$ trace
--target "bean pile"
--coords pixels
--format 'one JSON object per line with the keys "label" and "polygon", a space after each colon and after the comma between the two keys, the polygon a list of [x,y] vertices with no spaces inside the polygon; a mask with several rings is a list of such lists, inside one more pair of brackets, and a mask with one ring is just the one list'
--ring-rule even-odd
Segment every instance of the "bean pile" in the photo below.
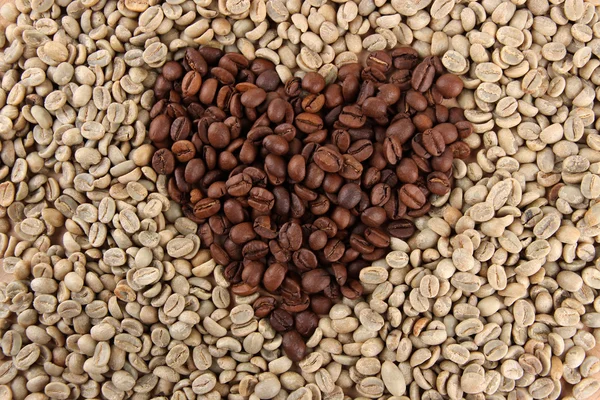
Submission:
{"label": "bean pile", "polygon": [[189,218],[200,224],[201,245],[209,247],[215,261],[224,266],[234,294],[251,295],[263,287],[268,293],[282,295],[280,306],[273,297],[260,297],[254,305],[257,316],[271,315],[271,323],[278,332],[289,331],[295,324],[291,314],[313,309],[297,316],[295,326],[306,338],[312,334],[319,320],[314,313],[324,314],[341,296],[354,300],[364,292],[357,276],[363,267],[387,254],[391,237],[409,238],[415,230],[408,217],[422,216],[430,210],[429,195],[445,196],[451,188],[453,158],[467,158],[471,152],[468,146],[457,139],[468,137],[473,132],[461,109],[442,105],[459,95],[464,85],[458,77],[445,73],[438,57],[430,57],[419,63],[416,51],[401,47],[390,54],[375,51],[368,56],[365,69],[354,63],[340,68],[339,81],[327,86],[324,77],[313,72],[280,86],[273,64],[264,60],[249,61],[237,53],[223,54],[214,48],[187,49],[183,63],[167,62],[156,82],[157,103],[151,111],[150,138],[158,148],[151,162],[157,173],[170,175],[168,187],[171,198],[180,201]]}
{"label": "bean pile", "polygon": [[[0,87],[0,263],[5,274],[0,273],[0,399],[209,400],[323,400],[596,399],[600,388],[600,205],[600,9],[598,0],[417,0],[0,0]],[[365,225],[353,233],[382,256],[378,259],[330,263],[309,246],[312,232],[303,230],[301,248],[313,253],[330,281],[337,283],[333,265],[346,264],[347,281],[363,291],[355,298],[330,299],[323,290],[304,312],[289,311],[280,294],[303,293],[301,275],[291,270],[275,293],[268,294],[263,281],[255,294],[237,295],[226,268],[203,245],[215,240],[229,258],[228,234],[214,234],[215,223],[195,216],[193,205],[210,196],[203,189],[239,170],[239,151],[226,150],[263,119],[274,132],[280,124],[270,122],[267,105],[279,100],[291,105],[297,141],[286,141],[291,152],[305,148],[304,139],[346,156],[331,139],[334,130],[347,130],[352,145],[358,138],[350,133],[373,128],[371,159],[362,162],[364,175],[381,150],[387,166],[379,184],[398,177],[398,163],[416,161],[425,148],[426,119],[434,115],[439,130],[436,101],[445,86],[441,76],[424,94],[429,110],[408,109],[419,151],[407,140],[395,166],[384,150],[387,128],[407,110],[400,107],[414,89],[408,83],[394,107],[386,107],[387,122],[365,114],[359,100],[364,81],[374,81],[374,99],[393,76],[404,82],[393,62],[403,52],[415,53],[459,78],[463,86],[454,104],[447,100],[448,122],[470,121],[474,133],[451,145],[459,155],[470,148],[470,158],[453,158],[449,193],[437,195],[427,187],[427,173],[419,169],[416,186],[431,191],[423,208],[408,209],[400,221],[388,218],[388,225],[373,227],[389,235],[389,249],[382,252],[364,237],[368,226],[357,214],[362,200],[350,211],[352,224]],[[186,93],[214,77],[217,81],[213,102],[183,101],[182,78],[195,68],[185,62],[187,48],[198,48],[208,72],[186,79]],[[189,136],[174,150],[170,127],[167,140],[151,141],[157,129],[150,124],[165,106],[170,121],[187,115],[192,123]],[[240,121],[240,136],[221,149],[208,142],[208,128],[233,110]],[[273,193],[281,185],[304,201],[307,214],[314,211],[297,193],[288,170],[283,185],[269,182],[279,171],[264,171],[265,138],[260,137],[255,161],[240,172],[263,166],[262,188]],[[322,81],[314,73],[326,80],[321,95],[341,93],[344,101],[337,116],[326,103],[315,113],[318,95],[302,88],[303,79]],[[215,169],[189,167],[204,176],[191,185],[177,168],[206,159],[195,144],[214,148]],[[319,115],[328,136],[298,130],[297,117],[304,113]],[[366,120],[364,128],[349,128],[340,119],[344,106],[359,108]],[[389,50],[392,68],[381,83],[381,64],[364,52],[374,52],[382,61]],[[328,199],[330,221],[340,194],[324,192],[323,185],[311,191]],[[241,201],[244,223],[266,217]],[[358,79],[358,95],[346,103],[345,80]],[[265,100],[254,108],[249,93],[261,87]],[[190,107],[213,122],[200,129]],[[370,204],[372,187],[343,178],[345,183],[357,183]],[[278,220],[274,207],[268,215],[276,227],[299,219]],[[389,224],[410,222],[390,236]],[[347,238],[337,236],[347,251],[354,251]],[[434,152],[442,141],[432,132]],[[292,97],[285,86],[301,89]],[[207,137],[192,140],[204,128]],[[205,178],[219,169],[219,178]]]}

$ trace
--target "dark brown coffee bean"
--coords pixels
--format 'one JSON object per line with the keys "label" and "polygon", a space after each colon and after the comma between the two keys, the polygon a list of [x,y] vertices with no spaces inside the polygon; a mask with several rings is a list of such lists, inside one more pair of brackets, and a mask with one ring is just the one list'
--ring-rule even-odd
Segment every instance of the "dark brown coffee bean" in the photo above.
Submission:
{"label": "dark brown coffee bean", "polygon": [[334,262],[339,260],[343,255],[345,250],[345,246],[341,240],[333,238],[329,240],[323,250],[324,255],[325,259],[329,262]]}
{"label": "dark brown coffee bean", "polygon": [[266,92],[262,88],[253,88],[243,93],[241,97],[241,103],[246,107],[255,108],[259,106],[266,98]]}
{"label": "dark brown coffee bean", "polygon": [[187,183],[193,184],[199,182],[203,177],[206,172],[206,167],[202,159],[194,158],[187,163],[185,168],[184,177]]}
{"label": "dark brown coffee bean", "polygon": [[282,136],[274,135],[269,135],[263,139],[263,145],[266,150],[273,154],[281,156],[285,155],[289,150],[289,143]]}
{"label": "dark brown coffee bean", "polygon": [[243,261],[243,268],[241,277],[243,281],[252,286],[257,286],[261,283],[265,269],[265,265],[260,262],[247,259]]}
{"label": "dark brown coffee bean", "polygon": [[193,70],[200,73],[203,77],[208,71],[207,62],[202,54],[210,54],[211,50],[205,48],[200,51],[193,48],[187,48],[185,54],[185,60],[188,66]]}
{"label": "dark brown coffee bean", "polygon": [[432,86],[435,75],[436,70],[433,64],[429,62],[424,61],[417,65],[414,69],[411,81],[412,88],[420,92],[425,92]]}
{"label": "dark brown coffee bean", "polygon": [[269,182],[273,185],[280,185],[284,183],[286,178],[286,172],[287,170],[285,160],[280,156],[272,154],[268,154],[265,158],[264,165],[264,172],[265,172]]}
{"label": "dark brown coffee bean", "polygon": [[369,54],[366,62],[367,66],[381,70],[383,72],[388,72],[392,65],[392,58],[387,52],[383,51],[376,51]]}
{"label": "dark brown coffee bean", "polygon": [[470,136],[473,132],[473,127],[471,123],[467,121],[460,121],[455,124],[459,134],[460,138],[464,139]]}
{"label": "dark brown coffee bean", "polygon": [[171,126],[171,120],[166,114],[161,114],[151,121],[148,133],[150,140],[157,142],[161,142],[165,141],[168,137],[170,132]]}
{"label": "dark brown coffee bean", "polygon": [[309,236],[308,243],[311,250],[316,251],[323,249],[327,243],[327,234],[323,231],[319,230],[314,232]]}
{"label": "dark brown coffee bean", "polygon": [[361,236],[357,234],[351,234],[349,242],[351,247],[355,250],[362,254],[368,254],[374,251],[374,246]]}
{"label": "dark brown coffee bean", "polygon": [[338,120],[343,124],[349,128],[359,128],[363,126],[366,122],[366,117],[363,113],[360,107],[356,105],[344,106]]}
{"label": "dark brown coffee bean", "polygon": [[295,315],[295,328],[302,336],[306,337],[310,337],[315,331],[318,326],[319,322],[319,318],[314,312],[309,310],[305,310]]}
{"label": "dark brown coffee bean", "polygon": [[364,289],[362,285],[359,281],[355,280],[349,280],[345,286],[341,286],[340,290],[343,296],[351,300],[355,299],[362,296]]}
{"label": "dark brown coffee bean", "polygon": [[152,166],[155,171],[159,174],[163,174],[167,175],[172,173],[175,169],[175,164],[176,162],[174,154],[168,149],[158,149],[154,154],[152,158]]}
{"label": "dark brown coffee bean", "polygon": [[207,193],[208,197],[213,198],[219,198],[223,197],[227,193],[226,191],[226,187],[225,182],[221,181],[217,181],[212,183],[207,190]]}
{"label": "dark brown coffee bean", "polygon": [[239,283],[232,286],[231,291],[234,295],[243,296],[249,296],[258,292],[259,288],[258,286],[252,286],[244,282],[240,283]]}
{"label": "dark brown coffee bean", "polygon": [[302,79],[302,88],[307,91],[311,93],[316,94],[322,91],[325,87],[325,80],[321,74],[314,72],[308,72]]}
{"label": "dark brown coffee bean", "polygon": [[[175,141],[181,140],[185,140],[189,137],[192,130],[192,123],[189,118],[182,116],[175,119],[172,124],[170,128],[170,134],[171,138]],[[156,139],[151,137],[151,140],[156,141],[161,141]],[[151,126],[152,128],[152,123],[158,119],[152,121]]]}
{"label": "dark brown coffee bean", "polygon": [[458,76],[451,74],[443,74],[437,79],[435,83],[435,87],[440,93],[444,98],[454,98],[458,96],[462,92],[463,88],[463,82]]}
{"label": "dark brown coffee bean", "polygon": [[385,117],[387,112],[387,105],[385,101],[381,98],[377,97],[370,97],[363,102],[362,106],[362,110],[364,114],[368,117],[374,118],[378,118]]}
{"label": "dark brown coffee bean", "polygon": [[202,79],[201,74],[196,71],[190,71],[185,74],[182,81],[181,86],[182,93],[184,97],[190,97],[196,95],[199,91],[202,83]]}
{"label": "dark brown coffee bean", "polygon": [[428,153],[434,156],[440,156],[445,149],[445,141],[443,136],[439,130],[435,129],[429,129],[422,133],[422,143],[424,147]]}
{"label": "dark brown coffee bean", "polygon": [[402,239],[406,239],[412,236],[416,229],[414,224],[410,220],[404,219],[399,220],[391,222],[388,226],[388,231],[392,237],[396,237]]}
{"label": "dark brown coffee bean", "polygon": [[313,159],[316,165],[324,171],[333,173],[337,172],[341,169],[343,161],[342,156],[338,152],[327,147],[320,147],[314,154]]}
{"label": "dark brown coffee bean", "polygon": [[402,143],[401,139],[399,135],[392,135],[387,137],[384,141],[383,146],[383,155],[385,159],[388,163],[393,165],[397,164],[402,157],[403,152]]}
{"label": "dark brown coffee bean", "polygon": [[469,157],[470,153],[470,149],[468,145],[466,143],[462,142],[455,142],[455,143],[450,144],[449,149],[452,154],[454,158],[462,159],[466,159]]}
{"label": "dark brown coffee bean", "polygon": [[252,306],[253,306],[255,316],[259,318],[263,318],[269,315],[277,306],[277,302],[275,298],[268,296],[262,296],[255,300]]}
{"label": "dark brown coffee bean", "polygon": [[352,155],[357,161],[362,162],[370,158],[373,153],[373,145],[371,141],[367,139],[361,139],[352,143],[348,149],[346,154]]}
{"label": "dark brown coffee bean", "polygon": [[419,187],[413,184],[406,184],[401,187],[399,194],[399,199],[408,207],[412,209],[418,209],[422,207],[425,203],[427,199]]}
{"label": "dark brown coffee bean", "polygon": [[272,193],[267,190],[263,188],[257,187],[253,187],[249,193],[248,201],[248,205],[257,211],[265,213],[272,209],[274,205],[274,197]]}
{"label": "dark brown coffee bean", "polygon": [[179,62],[173,61],[168,61],[163,65],[162,70],[162,74],[166,79],[170,81],[174,81],[180,79],[183,75],[184,70],[182,66]]}
{"label": "dark brown coffee bean", "polygon": [[263,277],[263,284],[265,288],[270,292],[274,292],[280,287],[284,280],[286,276],[288,269],[286,265],[281,263],[272,263],[266,270]]}
{"label": "dark brown coffee bean", "polygon": [[227,193],[231,196],[237,197],[244,196],[248,194],[252,188],[252,180],[248,175],[244,173],[240,173],[229,178],[226,182],[226,187]]}
{"label": "dark brown coffee bean", "polygon": [[416,110],[419,111],[426,111],[428,104],[427,98],[421,93],[417,91],[412,90],[407,92],[406,97],[406,103]]}
{"label": "dark brown coffee bean", "polygon": [[447,194],[450,190],[450,182],[448,178],[444,173],[440,172],[431,172],[427,177],[427,188],[433,193],[439,195],[443,195]]}
{"label": "dark brown coffee bean", "polygon": [[290,160],[287,167],[288,175],[293,181],[298,182],[303,181],[306,175],[306,161],[302,155],[296,153]]}
{"label": "dark brown coffee bean", "polygon": [[253,223],[253,228],[256,233],[261,237],[265,239],[272,239],[276,238],[278,234],[277,227],[273,221],[272,221],[271,217],[267,215],[257,216]]}
{"label": "dark brown coffee bean", "polygon": [[313,215],[317,216],[324,215],[328,211],[330,207],[330,203],[329,199],[325,196],[320,193],[315,200],[309,202],[309,206],[311,211]]}
{"label": "dark brown coffee bean", "polygon": [[[442,172],[449,171],[452,167],[453,153],[458,147],[451,147],[453,148],[448,147],[439,157],[432,157],[431,162],[431,168],[438,171],[444,171]],[[452,146],[460,143],[464,144],[464,142],[456,142],[451,145]],[[426,170],[422,169],[425,172],[431,172],[431,169]],[[466,149],[468,149],[467,158],[470,151],[467,145]],[[458,148],[458,150],[462,150],[465,148]]]}
{"label": "dark brown coffee bean", "polygon": [[211,124],[208,128],[208,140],[211,145],[212,146],[217,149],[221,149],[227,147],[230,142],[230,138],[229,127],[225,124],[221,122],[216,122]]}
{"label": "dark brown coffee bean", "polygon": [[256,234],[254,230],[253,231],[253,226],[251,222],[243,222],[232,227],[230,231],[229,236],[233,242],[240,245],[248,242],[256,238]]}
{"label": "dark brown coffee bean", "polygon": [[404,183],[412,183],[416,182],[417,178],[418,178],[419,170],[415,161],[411,158],[403,158],[399,163],[396,169],[396,174],[399,180]]}
{"label": "dark brown coffee bean", "polygon": [[197,202],[194,206],[194,215],[198,218],[204,219],[216,214],[220,210],[221,204],[218,199],[205,198]]}
{"label": "dark brown coffee bean", "polygon": [[302,276],[302,289],[306,292],[310,294],[318,293],[324,290],[330,283],[331,277],[327,271],[323,269],[315,269],[304,273]]}
{"label": "dark brown coffee bean", "polygon": [[248,242],[243,246],[242,253],[245,258],[252,260],[259,260],[264,257],[268,254],[269,250],[268,244],[259,240],[253,240]]}
{"label": "dark brown coffee bean", "polygon": [[362,212],[360,216],[361,220],[365,225],[373,227],[378,227],[385,223],[387,219],[386,213],[384,207],[369,207]]}
{"label": "dark brown coffee bean", "polygon": [[279,234],[279,242],[283,248],[288,250],[295,251],[300,249],[302,245],[302,229],[298,223],[292,222],[285,222],[281,227]]}
{"label": "dark brown coffee bean", "polygon": [[292,260],[295,266],[301,271],[308,271],[316,268],[318,264],[317,258],[313,252],[305,248],[301,248],[292,254]]}
{"label": "dark brown coffee bean", "polygon": [[360,202],[361,196],[362,191],[359,185],[354,183],[347,183],[341,188],[338,194],[338,204],[342,207],[349,209],[353,208]]}
{"label": "dark brown coffee bean", "polygon": [[344,154],[342,157],[343,159],[343,163],[342,167],[339,172],[340,175],[345,178],[351,180],[355,180],[359,179],[362,173],[363,169],[363,165],[359,162],[352,156],[348,154]]}
{"label": "dark brown coffee bean", "polygon": [[278,332],[285,332],[293,328],[294,323],[294,319],[291,314],[284,310],[279,308],[271,312],[269,321],[272,327]]}
{"label": "dark brown coffee bean", "polygon": [[184,163],[189,161],[195,157],[196,153],[195,147],[191,141],[183,140],[175,142],[171,148],[171,150],[177,160]]}
{"label": "dark brown coffee bean", "polygon": [[325,96],[322,94],[310,94],[303,98],[302,103],[302,109],[307,112],[312,113],[317,113],[324,107],[325,103]]}
{"label": "dark brown coffee bean", "polygon": [[329,313],[329,311],[333,305],[331,299],[323,295],[318,294],[310,296],[310,309],[318,315],[325,315]]}
{"label": "dark brown coffee bean", "polygon": [[267,91],[274,91],[281,82],[280,81],[279,76],[275,70],[270,69],[262,72],[257,76],[256,81],[256,85],[261,88]]}
{"label": "dark brown coffee bean", "polygon": [[377,183],[372,189],[370,195],[370,203],[375,206],[384,206],[390,198],[391,194],[391,187],[384,183]]}
{"label": "dark brown coffee bean", "polygon": [[300,334],[296,331],[288,331],[283,335],[282,346],[283,349],[288,358],[295,362],[300,362],[307,354],[307,348],[305,343]]}
{"label": "dark brown coffee bean", "polygon": [[295,117],[295,124],[298,129],[302,132],[309,134],[317,131],[323,129],[323,121],[321,117],[317,114],[305,113],[301,113]]}
{"label": "dark brown coffee bean", "polygon": [[377,247],[382,248],[387,248],[390,244],[390,239],[388,235],[382,230],[378,228],[374,227],[367,227],[364,233],[365,239],[370,243]]}
{"label": "dark brown coffee bean", "polygon": [[[219,264],[224,265],[228,265],[231,263],[231,259],[227,253],[222,247],[215,243],[214,243],[210,245],[210,250],[212,258]],[[241,277],[241,269],[240,271],[240,279]]]}

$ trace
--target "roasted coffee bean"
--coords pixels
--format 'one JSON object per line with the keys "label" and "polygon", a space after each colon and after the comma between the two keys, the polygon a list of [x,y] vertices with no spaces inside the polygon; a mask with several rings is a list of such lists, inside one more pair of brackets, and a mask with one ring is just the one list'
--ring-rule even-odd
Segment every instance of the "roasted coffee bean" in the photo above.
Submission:
{"label": "roasted coffee bean", "polygon": [[263,238],[268,239],[273,239],[277,237],[278,233],[276,229],[276,226],[272,220],[270,216],[265,215],[261,216],[257,216],[253,223],[253,228],[256,233]]}
{"label": "roasted coffee bean", "polygon": [[461,79],[457,76],[452,74],[445,74],[436,79],[435,87],[440,93],[445,98],[454,98],[458,96],[462,92],[463,88],[463,83]]}
{"label": "roasted coffee bean", "polygon": [[258,211],[264,213],[269,211],[273,208],[274,204],[274,197],[272,193],[267,190],[263,188],[258,187],[254,187],[249,191],[248,204],[249,206]]}
{"label": "roasted coffee bean", "polygon": [[315,94],[321,92],[325,87],[325,79],[319,74],[315,72],[308,72],[302,80],[302,88],[307,91]]}
{"label": "roasted coffee bean", "polygon": [[242,253],[244,257],[253,260],[259,260],[264,257],[268,254],[269,250],[268,244],[259,240],[253,240],[248,242],[243,246]]}
{"label": "roasted coffee bean", "polygon": [[297,223],[293,222],[287,222],[281,226],[278,237],[282,248],[293,251],[299,250],[302,245],[302,228]]}
{"label": "roasted coffee bean", "polygon": [[423,146],[427,151],[430,154],[434,156],[440,156],[445,149],[445,141],[443,136],[439,130],[435,129],[429,129],[423,132],[421,141]]}
{"label": "roasted coffee bean", "polygon": [[240,173],[229,178],[226,182],[226,188],[227,192],[230,196],[239,197],[244,196],[248,194],[252,188],[252,180],[250,176],[244,173]]}
{"label": "roasted coffee bean", "polygon": [[408,207],[412,209],[417,209],[422,208],[426,201],[426,198],[422,191],[419,188],[419,187],[413,184],[404,184],[399,191],[399,199]]}
{"label": "roasted coffee bean", "polygon": [[310,249],[314,251],[315,251],[323,249],[327,243],[327,234],[323,231],[318,230],[310,234],[308,241]]}
{"label": "roasted coffee bean", "polygon": [[277,302],[275,298],[268,296],[263,296],[255,300],[252,306],[254,310],[254,315],[259,318],[263,318],[269,315],[277,306]]}
{"label": "roasted coffee bean", "polygon": [[318,293],[324,290],[330,283],[331,277],[327,271],[323,269],[316,269],[306,272],[302,276],[302,289],[306,292],[310,294]]}
{"label": "roasted coffee bean", "polygon": [[266,289],[271,292],[275,292],[281,285],[286,276],[288,269],[286,265],[281,263],[272,263],[266,270],[263,277],[263,284]]}
{"label": "roasted coffee bean", "polygon": [[313,252],[305,248],[301,248],[292,254],[292,260],[295,266],[301,271],[308,271],[316,268],[318,264],[317,258]]}
{"label": "roasted coffee bean", "polygon": [[328,85],[321,74],[312,72],[281,85],[273,63],[263,58],[248,62],[242,54],[226,54],[215,48],[186,49],[182,62],[168,61],[156,81],[156,104],[150,112],[151,123],[148,135],[157,150],[152,160],[157,172],[167,175],[167,194],[181,205],[182,214],[197,223],[202,246],[208,246],[215,261],[226,266],[224,273],[234,294],[244,296],[267,290],[279,297],[261,297],[252,304],[258,317],[270,316],[272,325],[284,333],[283,348],[290,358],[302,358],[307,352],[301,337],[311,335],[319,323],[315,313],[328,313],[331,304],[344,296],[355,299],[364,292],[359,280],[360,270],[386,255],[392,237],[409,238],[417,228],[406,218],[427,214],[431,206],[426,199],[430,193],[442,196],[450,191],[453,158],[469,156],[470,148],[460,141],[474,130],[460,109],[441,106],[442,99],[458,97],[462,89],[461,79],[445,73],[438,57],[428,57],[419,65],[417,51],[402,47],[391,52],[379,51],[367,55],[367,68],[347,63],[338,70],[338,82]]}
{"label": "roasted coffee bean", "polygon": [[295,323],[294,327],[298,333],[305,337],[310,337],[315,331],[318,326],[319,322],[319,318],[314,312],[309,310],[305,310],[295,315]]}
{"label": "roasted coffee bean", "polygon": [[390,235],[401,239],[405,239],[412,236],[416,229],[414,224],[410,220],[404,219],[399,220],[391,222],[388,226],[388,231]]}
{"label": "roasted coffee bean", "polygon": [[384,206],[390,198],[391,194],[391,187],[384,183],[378,183],[371,189],[370,196],[370,204],[377,206]]}
{"label": "roasted coffee bean", "polygon": [[327,172],[333,173],[337,172],[341,169],[343,162],[342,156],[336,151],[326,147],[321,147],[313,154],[313,159],[316,165],[324,171]]}
{"label": "roasted coffee bean", "polygon": [[348,183],[341,187],[338,193],[337,199],[340,206],[345,208],[350,209],[354,208],[360,201],[362,192],[360,186],[354,183]]}
{"label": "roasted coffee bean", "polygon": [[286,311],[280,308],[278,308],[271,312],[269,320],[272,327],[278,332],[285,332],[293,328],[294,324],[294,319],[292,315]]}
{"label": "roasted coffee bean", "polygon": [[175,169],[176,164],[176,160],[174,154],[170,150],[162,148],[156,151],[152,158],[152,166],[154,170],[158,173],[167,175],[172,173]]}
{"label": "roasted coffee bean", "polygon": [[335,262],[339,260],[343,255],[345,250],[345,246],[341,240],[333,238],[329,240],[323,250],[324,255],[325,259],[329,262]]}
{"label": "roasted coffee bean", "polygon": [[233,242],[239,244],[243,244],[252,240],[256,238],[256,234],[253,228],[252,223],[248,222],[243,222],[232,227],[230,231],[229,236]]}
{"label": "roasted coffee bean", "polygon": [[295,362],[300,362],[306,356],[307,352],[307,348],[305,343],[303,339],[300,334],[296,331],[289,331],[284,333],[282,343],[282,347],[284,351],[288,358]]}

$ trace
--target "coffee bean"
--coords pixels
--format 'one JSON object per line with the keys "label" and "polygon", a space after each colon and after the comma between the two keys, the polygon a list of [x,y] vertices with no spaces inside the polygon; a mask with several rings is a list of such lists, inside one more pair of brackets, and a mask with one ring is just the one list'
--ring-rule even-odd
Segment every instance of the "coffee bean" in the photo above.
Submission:
{"label": "coffee bean", "polygon": [[300,362],[306,356],[307,350],[306,345],[300,334],[296,331],[289,331],[284,333],[282,342],[282,346],[284,351],[288,358],[295,362]]}
{"label": "coffee bean", "polygon": [[444,195],[450,191],[450,182],[448,178],[444,173],[438,172],[431,172],[427,177],[426,184],[427,182],[427,188],[433,193],[439,195]]}
{"label": "coffee bean", "polygon": [[422,133],[422,142],[423,146],[427,151],[430,154],[434,156],[440,156],[445,149],[445,142],[444,138],[440,132],[436,129],[429,129]]}
{"label": "coffee bean", "polygon": [[326,147],[321,147],[313,154],[313,159],[316,165],[324,171],[332,173],[338,172],[342,166],[343,160],[341,155],[335,151]]}
{"label": "coffee bean", "polygon": [[417,209],[422,208],[426,201],[426,198],[422,191],[419,188],[419,187],[413,184],[406,184],[401,187],[399,194],[399,199],[407,206],[412,209]]}
{"label": "coffee bean", "polygon": [[152,167],[157,173],[166,175],[171,173],[175,170],[175,166],[176,162],[174,154],[170,150],[166,149],[160,149],[155,152],[152,158]]}
{"label": "coffee bean", "polygon": [[280,308],[273,311],[270,315],[270,319],[269,320],[272,327],[278,332],[284,332],[288,331],[293,327],[294,323],[294,319],[292,315],[286,311]]}
{"label": "coffee bean", "polygon": [[302,276],[302,287],[304,291],[310,294],[318,293],[324,290],[330,283],[331,278],[328,272],[323,269],[316,269],[306,272]]}

